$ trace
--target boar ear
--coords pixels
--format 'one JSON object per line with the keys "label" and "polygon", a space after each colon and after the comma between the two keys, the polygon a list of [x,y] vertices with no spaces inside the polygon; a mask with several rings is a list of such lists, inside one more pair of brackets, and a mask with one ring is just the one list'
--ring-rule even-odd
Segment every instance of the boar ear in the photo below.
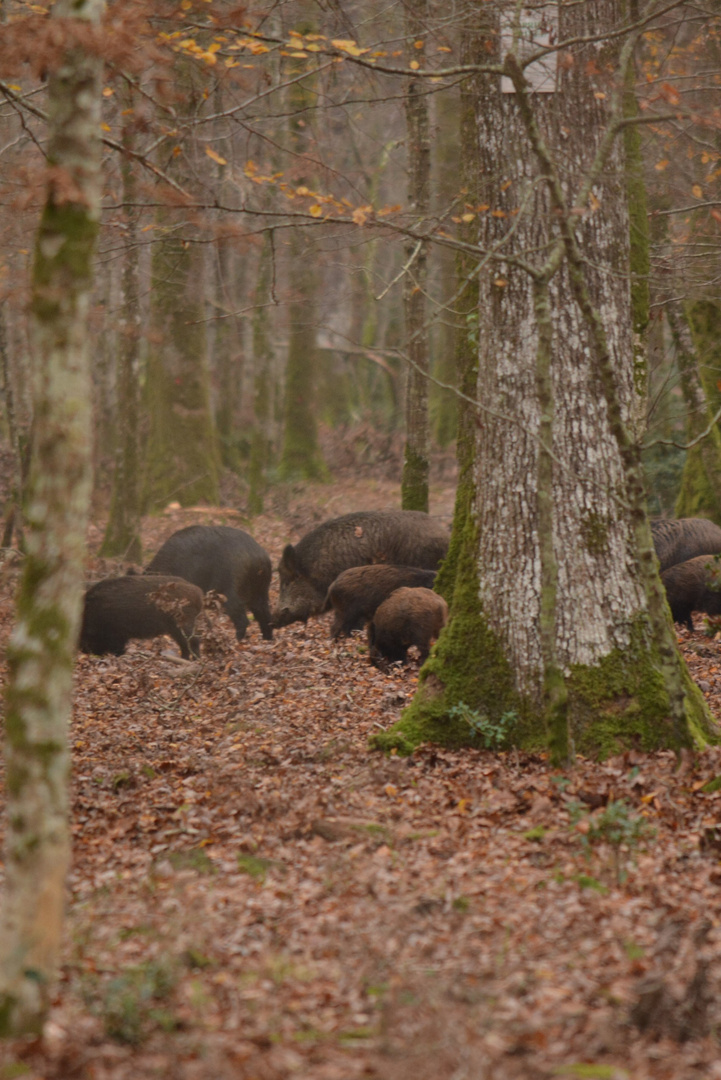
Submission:
{"label": "boar ear", "polygon": [[280,562],[280,567],[290,576],[297,576],[298,572],[295,549],[291,544],[287,544],[284,550]]}

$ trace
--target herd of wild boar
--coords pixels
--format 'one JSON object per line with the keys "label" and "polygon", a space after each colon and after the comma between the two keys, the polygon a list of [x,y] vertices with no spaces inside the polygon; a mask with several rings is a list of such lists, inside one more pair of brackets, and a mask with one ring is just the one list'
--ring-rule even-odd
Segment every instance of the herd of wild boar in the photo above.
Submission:
{"label": "herd of wild boar", "polygon": [[[280,594],[275,613],[270,608],[271,561],[266,551],[244,530],[221,526],[192,526],[177,531],[165,542],[144,571],[98,581],[86,591],[79,645],[84,652],[121,655],[130,639],[168,635],[176,641],[184,658],[198,657],[200,644],[194,625],[203,605],[203,594],[211,590],[223,595],[225,611],[234,624],[238,641],[245,637],[250,609],[266,641],[272,639],[273,630],[333,609],[332,638],[336,639],[367,626],[369,658],[377,667],[393,661],[406,661],[409,647],[417,648],[422,662],[447,620],[447,604],[433,589],[437,569],[448,551],[449,535],[445,525],[424,513],[413,511],[362,511],[334,518],[309,531],[296,545],[286,545],[279,564]],[[721,528],[704,518],[659,519],[652,522],[653,541],[673,618],[693,629],[692,611],[721,614],[721,573],[713,556],[721,554]]]}

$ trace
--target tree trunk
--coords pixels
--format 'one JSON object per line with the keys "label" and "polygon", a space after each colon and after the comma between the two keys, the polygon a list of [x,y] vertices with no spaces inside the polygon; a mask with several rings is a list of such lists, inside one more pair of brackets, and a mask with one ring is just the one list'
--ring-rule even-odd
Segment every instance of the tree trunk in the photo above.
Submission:
{"label": "tree trunk", "polygon": [[[407,352],[409,364],[406,387],[406,440],[401,491],[402,509],[428,511],[428,492],[430,441],[428,403],[428,331],[426,325],[426,304],[428,245],[426,241],[412,241],[406,245],[406,270],[404,278],[404,303]],[[422,228],[429,212],[430,200],[430,146],[427,86],[425,80],[410,79],[406,94],[407,155],[409,179],[409,208],[414,226]],[[412,0],[405,9],[406,56],[409,62],[417,66],[423,63],[428,20],[428,0]]]}
{"label": "tree trunk", "polygon": [[51,16],[64,22],[60,35],[71,43],[49,81],[48,194],[36,242],[31,307],[38,365],[35,393],[35,441],[26,501],[27,550],[17,603],[17,624],[8,649],[9,674],[6,689],[5,751],[8,803],[5,861],[7,883],[0,926],[0,1034],[39,1033],[49,1008],[61,943],[65,881],[70,851],[68,819],[69,727],[73,664],[80,615],[86,528],[90,502],[91,392],[88,339],[88,321],[93,258],[100,208],[100,127],[102,62],[71,40],[77,23],[98,23],[104,8],[100,0],[57,0]]}
{"label": "tree trunk", "polygon": [[254,371],[254,427],[251,439],[249,474],[248,512],[252,515],[263,513],[264,497],[267,486],[267,474],[271,461],[272,449],[271,430],[271,395],[273,352],[269,330],[269,305],[271,296],[270,283],[271,279],[273,254],[271,234],[267,234],[264,239],[259,261],[255,295],[252,342]]}
{"label": "tree trunk", "polygon": [[[219,500],[219,452],[211,408],[205,297],[207,261],[197,228],[182,211],[161,208],[156,212],[155,241],[151,263],[150,324],[151,336],[145,393],[150,426],[145,465],[143,508],[151,513],[162,509],[174,500],[186,507],[201,502],[216,504]],[[191,61],[181,61],[180,86],[185,96],[182,107],[189,117],[197,115],[206,89],[202,75]],[[191,188],[195,143],[190,134],[182,147],[176,147],[174,138],[162,145],[171,163],[166,167]]]}
{"label": "tree trunk", "polygon": [[[681,387],[686,407],[686,435],[688,443],[695,443],[687,450],[675,512],[677,516],[705,516],[721,525],[721,429],[717,423],[712,425],[713,415],[700,375],[698,359],[684,310],[678,302],[669,299],[665,309],[674,345]],[[702,435],[710,427],[707,435]]]}
{"label": "tree trunk", "polygon": [[[110,514],[100,553],[104,556],[117,556],[139,564],[142,560],[142,545],[140,533],[139,420],[140,391],[139,382],[140,354],[140,291],[137,189],[132,160],[128,154],[121,163],[126,222],[124,259],[122,273],[122,306],[118,324],[117,403],[115,463]],[[133,119],[131,115],[123,130],[123,144],[130,151],[134,150]]]}
{"label": "tree trunk", "polygon": [[[453,599],[458,564],[462,547],[476,544],[476,532],[470,519],[473,496],[473,473],[476,412],[472,404],[478,376],[478,315],[479,293],[476,259],[470,251],[459,251],[456,261],[457,281],[457,299],[455,305],[458,322],[454,348],[458,387],[464,396],[458,399],[456,452],[458,464],[458,481],[450,546],[435,583],[435,588],[450,604]],[[470,77],[461,84],[459,128],[461,188],[466,193],[469,207],[476,207],[479,202],[480,163],[476,115],[479,102],[478,77]],[[469,65],[482,62],[489,19],[482,8],[476,8],[460,26],[460,57],[462,64]],[[479,219],[475,216],[464,222],[462,214],[458,237],[470,246],[478,243]],[[469,558],[465,557],[466,575],[469,571]]]}
{"label": "tree trunk", "polygon": [[[316,404],[317,355],[316,350],[317,312],[316,295],[318,287],[317,253],[308,247],[307,230],[296,228],[291,230],[289,245],[289,287],[291,295],[289,310],[289,342],[286,374],[283,437],[279,474],[282,479],[324,479],[328,474],[320,453],[317,436]],[[305,79],[291,82],[288,94],[290,119],[290,146],[298,164],[299,174],[293,179],[299,187],[313,187],[313,165],[309,159],[312,148],[310,118],[315,99],[313,92],[314,77],[311,72]],[[315,31],[314,23],[306,21],[298,27],[300,33],[311,33]],[[291,79],[303,69],[291,60],[287,69]]]}
{"label": "tree trunk", "polygon": [[[500,252],[480,275],[478,411],[471,518],[477,537],[473,560],[458,569],[449,624],[421,674],[419,693],[396,731],[384,740],[404,747],[431,737],[450,744],[472,742],[472,728],[450,708],[462,705],[497,723],[503,716],[509,744],[539,748],[550,743],[557,761],[572,755],[574,746],[587,755],[603,756],[625,747],[687,746],[712,734],[711,718],[679,655],[655,564],[645,510],[639,448],[634,436],[638,413],[629,276],[629,235],[622,139],[604,141],[611,103],[621,115],[611,82],[596,64],[596,46],[577,44],[559,74],[555,93],[530,93],[514,56],[505,57],[505,70],[515,92],[499,94],[497,77],[486,77],[477,115],[481,162],[481,202],[490,208],[483,216],[482,250]],[[561,8],[560,40],[592,38],[619,25],[621,6],[614,0]],[[605,66],[615,58],[605,51]]]}

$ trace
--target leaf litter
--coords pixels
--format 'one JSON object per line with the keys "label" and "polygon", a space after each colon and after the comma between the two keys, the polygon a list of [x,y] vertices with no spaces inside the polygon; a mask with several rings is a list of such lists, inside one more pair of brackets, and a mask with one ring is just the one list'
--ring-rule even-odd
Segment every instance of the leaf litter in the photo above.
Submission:
{"label": "leaf litter", "polygon": [[[417,666],[382,673],[368,665],[363,635],[331,643],[328,617],[286,627],[265,643],[254,623],[239,646],[229,620],[212,612],[202,661],[182,663],[170,641],[132,642],[124,657],[78,657],[72,740],[73,865],[68,885],[68,915],[60,984],[42,1039],[9,1041],[0,1047],[0,1079],[168,1080],[352,1080],[569,1078],[721,1078],[721,749],[682,756],[629,752],[600,764],[582,760],[566,772],[551,769],[543,755],[420,747],[408,760],[368,750],[368,736],[394,722],[415,691]],[[393,507],[394,485],[360,480],[341,489],[313,488],[247,526],[276,562],[284,544],[324,517],[362,506]],[[682,650],[715,715],[721,716],[721,671],[718,642],[680,630]],[[196,508],[144,521],[144,545],[152,552],[176,529],[193,522],[245,525],[238,513]],[[12,620],[13,567],[5,571],[0,592],[3,637]],[[453,490],[435,492],[436,510],[450,516]],[[119,564],[94,560],[94,577],[121,569]]]}

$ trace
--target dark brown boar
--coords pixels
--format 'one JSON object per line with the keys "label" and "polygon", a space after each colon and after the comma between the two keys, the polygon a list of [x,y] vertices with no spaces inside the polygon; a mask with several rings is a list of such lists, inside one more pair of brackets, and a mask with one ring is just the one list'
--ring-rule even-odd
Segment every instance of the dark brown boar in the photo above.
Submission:
{"label": "dark brown boar", "polygon": [[331,639],[347,636],[355,629],[362,629],[373,616],[377,608],[397,589],[403,587],[432,589],[436,575],[435,571],[422,568],[384,564],[352,567],[342,572],[330,586],[325,606],[334,608],[334,618],[331,631]]}
{"label": "dark brown boar", "polygon": [[718,561],[706,555],[702,555],[671,567],[661,574],[667,597],[674,621],[685,624],[692,633],[693,630],[692,611],[699,611],[712,615],[721,614],[721,566]]}
{"label": "dark brown boar", "polygon": [[679,519],[656,519],[651,522],[653,541],[662,572],[670,567],[702,555],[713,555],[721,552],[721,528],[708,519],[702,518],[683,518]]}
{"label": "dark brown boar", "polygon": [[303,621],[326,610],[326,604],[329,587],[339,574],[352,567],[381,563],[411,566],[435,570],[447,553],[450,533],[441,522],[420,511],[361,511],[332,519],[310,531],[295,546],[287,544],[279,564],[280,592],[278,606],[274,615],[274,626],[284,626],[296,621]]}
{"label": "dark brown boar", "polygon": [[376,666],[381,667],[384,661],[393,662],[399,661],[406,662],[408,648],[413,645],[419,649],[421,664],[427,659],[430,649],[431,641],[437,638],[447,620],[448,608],[445,600],[437,594],[426,588],[403,588],[398,589],[378,607],[367,631],[370,661]]}
{"label": "dark brown boar", "polygon": [[203,593],[198,587],[178,577],[154,574],[150,575],[130,575],[102,580],[91,586],[85,595],[79,645],[82,651],[99,655],[107,654],[122,655],[130,638],[146,639],[168,634],[178,645],[184,659],[199,655],[199,640],[194,632],[195,621],[203,606]]}
{"label": "dark brown boar", "polygon": [[272,621],[269,602],[269,589],[272,573],[271,560],[266,551],[245,531],[225,526],[207,526],[195,525],[177,531],[168,538],[148,565],[144,573],[166,573],[181,577],[207,592],[214,590],[226,597],[225,611],[235,626],[237,640],[243,640],[248,626],[247,607],[253,614],[266,641],[272,639]]}

